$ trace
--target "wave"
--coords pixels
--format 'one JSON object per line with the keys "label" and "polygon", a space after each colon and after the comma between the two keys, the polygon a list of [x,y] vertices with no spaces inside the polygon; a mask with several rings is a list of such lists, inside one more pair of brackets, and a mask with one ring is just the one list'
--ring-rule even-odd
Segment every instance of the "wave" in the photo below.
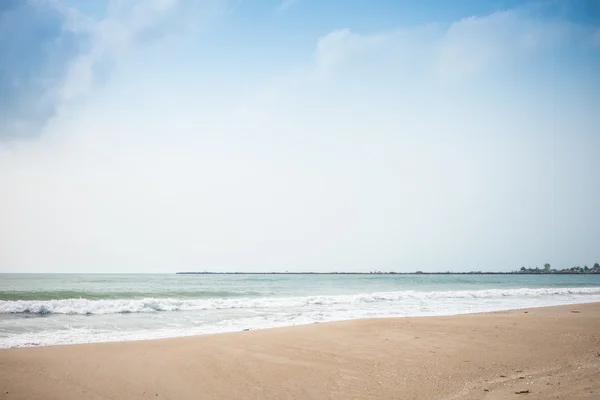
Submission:
{"label": "wave", "polygon": [[96,292],[90,291],[81,291],[58,290],[54,291],[4,291],[0,292],[0,301],[33,300],[49,300],[76,299],[99,300],[130,299],[159,298],[182,298],[186,299],[211,298],[251,297],[265,295],[263,293],[248,291],[241,291],[237,292],[229,291],[212,291],[208,290],[194,291],[166,292],[147,292],[125,291],[100,291]]}
{"label": "wave", "polygon": [[0,301],[0,314],[35,314],[39,315],[60,314],[83,315],[142,313],[166,311],[188,311],[242,309],[286,309],[330,305],[352,305],[387,302],[401,305],[403,301],[430,301],[437,302],[445,300],[482,298],[489,299],[511,297],[536,297],[574,295],[600,295],[600,287],[586,288],[534,288],[474,290],[466,291],[435,291],[431,292],[409,291],[387,292],[347,295],[291,297],[260,297],[191,299],[171,298],[107,299],[93,300],[81,298],[46,300],[30,300]]}

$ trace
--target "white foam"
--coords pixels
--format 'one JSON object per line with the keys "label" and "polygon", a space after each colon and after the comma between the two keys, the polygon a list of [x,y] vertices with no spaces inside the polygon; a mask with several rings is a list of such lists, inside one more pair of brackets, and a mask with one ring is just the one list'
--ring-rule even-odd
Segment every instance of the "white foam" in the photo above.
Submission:
{"label": "white foam", "polygon": [[[0,301],[0,348],[153,339],[267,328],[333,321],[367,318],[450,315],[591,302],[600,302],[600,287],[590,288],[572,288],[498,289],[467,291],[406,291],[370,293],[351,295],[290,297],[274,298],[202,299],[191,300],[175,299],[99,300],[74,299],[49,301]],[[38,318],[36,314],[46,314],[51,318]],[[33,318],[22,318],[33,312]]]}
{"label": "white foam", "polygon": [[[368,318],[446,315],[466,314],[476,312],[487,312],[520,308],[596,302],[600,301],[600,295],[593,294],[589,296],[576,295],[563,297],[549,296],[543,299],[532,297],[525,298],[513,297],[499,301],[490,298],[476,299],[460,299],[439,303],[423,303],[417,299],[401,306],[383,307],[349,307],[344,309],[328,307],[310,308],[300,312],[267,312],[263,315],[250,315],[244,318],[224,319],[200,325],[187,324],[182,321],[177,324],[158,324],[153,329],[142,328],[108,327],[100,320],[96,323],[86,318],[88,326],[70,327],[66,329],[55,329],[46,325],[45,330],[33,332],[24,331],[0,338],[0,348],[40,346],[155,339],[240,331],[246,329],[260,329],[334,321]],[[79,316],[57,315],[57,318],[82,318]],[[137,314],[138,317],[151,316],[151,314]],[[96,317],[102,319],[110,315]],[[220,311],[209,311],[214,314]]]}
{"label": "white foam", "polygon": [[69,299],[35,301],[33,300],[0,301],[0,314],[21,314],[25,313],[38,314],[98,315],[128,313],[145,313],[163,311],[185,311],[239,309],[278,309],[301,308],[309,306],[355,305],[359,304],[401,302],[418,300],[424,302],[457,299],[491,299],[514,298],[542,298],[550,296],[583,295],[600,294],[600,286],[590,288],[540,288],[498,289],[463,291],[434,291],[430,292],[414,291],[381,292],[350,295],[315,296],[273,298],[269,297],[253,298],[178,299],[174,298],[115,299],[107,300]]}

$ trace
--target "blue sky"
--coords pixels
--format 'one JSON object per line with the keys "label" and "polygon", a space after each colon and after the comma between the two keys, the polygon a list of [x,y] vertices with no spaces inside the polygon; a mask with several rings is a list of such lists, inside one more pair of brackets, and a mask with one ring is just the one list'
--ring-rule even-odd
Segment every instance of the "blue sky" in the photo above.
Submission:
{"label": "blue sky", "polygon": [[2,2],[0,10],[0,184],[3,189],[0,236],[0,271],[169,272],[179,270],[399,270],[506,270],[549,262],[560,267],[599,262],[600,212],[596,205],[600,190],[597,157],[600,146],[600,3],[593,1],[352,1],[114,0],[35,0]]}

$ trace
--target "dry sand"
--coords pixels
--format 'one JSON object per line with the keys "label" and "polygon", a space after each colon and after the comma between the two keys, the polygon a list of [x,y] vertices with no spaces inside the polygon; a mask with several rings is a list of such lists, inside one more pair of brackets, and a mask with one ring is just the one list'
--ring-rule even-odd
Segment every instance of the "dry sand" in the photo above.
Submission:
{"label": "dry sand", "polygon": [[176,399],[523,399],[600,399],[600,303],[458,316],[348,321],[286,328],[160,340],[0,350],[0,399]]}

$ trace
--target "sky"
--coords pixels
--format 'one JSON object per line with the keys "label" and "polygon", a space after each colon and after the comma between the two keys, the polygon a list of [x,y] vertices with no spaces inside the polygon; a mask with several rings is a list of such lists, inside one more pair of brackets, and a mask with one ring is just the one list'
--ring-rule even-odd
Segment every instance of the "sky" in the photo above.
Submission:
{"label": "sky", "polygon": [[510,1],[458,0],[452,2],[393,0],[204,0],[3,0],[0,7],[0,272],[334,271],[505,271],[551,263],[556,269],[600,261],[600,2],[589,0]]}

